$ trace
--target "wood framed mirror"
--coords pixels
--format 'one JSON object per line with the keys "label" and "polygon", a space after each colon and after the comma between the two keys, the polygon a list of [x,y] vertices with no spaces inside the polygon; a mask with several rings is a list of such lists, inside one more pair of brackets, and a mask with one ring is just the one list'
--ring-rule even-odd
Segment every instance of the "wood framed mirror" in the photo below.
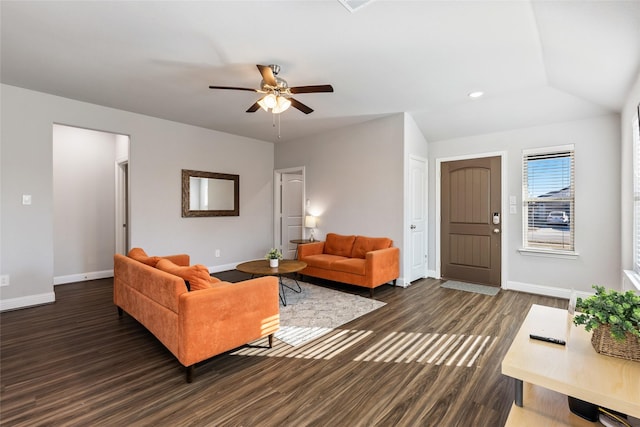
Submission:
{"label": "wood framed mirror", "polygon": [[204,217],[227,216],[239,216],[239,175],[189,170],[182,169],[182,217]]}

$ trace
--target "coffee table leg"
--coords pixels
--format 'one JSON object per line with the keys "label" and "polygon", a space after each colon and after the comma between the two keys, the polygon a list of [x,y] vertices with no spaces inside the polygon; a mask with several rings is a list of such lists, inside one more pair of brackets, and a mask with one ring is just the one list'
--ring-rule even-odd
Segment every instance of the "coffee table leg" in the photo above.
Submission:
{"label": "coffee table leg", "polygon": [[286,297],[284,288],[285,286],[283,283],[282,279],[282,275],[279,275],[280,292],[279,293],[280,301],[282,302],[283,306],[286,306],[287,305],[286,301]]}
{"label": "coffee table leg", "polygon": [[515,404],[519,407],[523,407],[523,381],[518,379],[514,379]]}
{"label": "coffee table leg", "polygon": [[280,276],[280,282],[282,286],[287,288],[297,293],[301,293],[302,291],[300,286],[298,282],[295,278],[295,277],[291,279],[296,283],[297,289],[296,291],[296,289],[282,283],[282,276]]}

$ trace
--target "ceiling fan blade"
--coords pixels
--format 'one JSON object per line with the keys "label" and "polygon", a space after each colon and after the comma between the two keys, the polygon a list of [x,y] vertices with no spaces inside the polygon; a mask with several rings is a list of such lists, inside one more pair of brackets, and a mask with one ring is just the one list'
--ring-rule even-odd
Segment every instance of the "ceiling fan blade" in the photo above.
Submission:
{"label": "ceiling fan blade", "polygon": [[246,110],[247,113],[251,113],[256,112],[259,108],[260,110],[260,105],[256,102]]}
{"label": "ceiling fan blade", "polygon": [[260,72],[265,83],[271,86],[276,87],[277,83],[274,75],[272,69],[268,66],[260,65],[256,65]]}
{"label": "ceiling fan blade", "polygon": [[238,90],[249,91],[253,92],[257,92],[258,91],[257,89],[247,88],[238,87],[218,86],[209,86],[210,89],[221,89]]}
{"label": "ceiling fan blade", "polygon": [[314,110],[309,107],[306,105],[298,101],[293,98],[289,98],[292,104],[292,106],[296,108],[302,112],[306,114],[309,114],[314,111]]}
{"label": "ceiling fan blade", "polygon": [[303,86],[293,87],[289,88],[290,92],[294,94],[303,93],[313,93],[330,92],[334,91],[332,85],[311,85],[309,86]]}

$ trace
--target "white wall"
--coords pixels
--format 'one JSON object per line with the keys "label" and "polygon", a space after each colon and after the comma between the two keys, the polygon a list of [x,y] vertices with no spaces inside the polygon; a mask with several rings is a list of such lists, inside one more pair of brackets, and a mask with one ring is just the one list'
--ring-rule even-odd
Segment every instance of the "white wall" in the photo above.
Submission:
{"label": "white wall", "polygon": [[54,271],[55,283],[63,283],[80,280],[82,276],[95,277],[107,277],[112,274],[115,249],[115,164],[117,135],[109,133],[71,127],[55,124],[53,128],[53,179],[54,233]]}
{"label": "white wall", "polygon": [[[620,288],[621,279],[620,262],[620,180],[620,120],[617,114],[590,119],[437,142],[429,144],[430,170],[429,188],[430,224],[429,234],[434,237],[435,225],[435,159],[503,151],[507,153],[506,178],[507,194],[516,196],[518,203],[518,214],[509,214],[507,228],[503,230],[503,244],[507,244],[506,255],[506,278],[508,287],[521,290],[565,296],[564,290],[573,288],[579,291],[591,292],[591,285],[598,284],[613,288]],[[522,247],[522,149],[575,144],[576,208],[576,250],[580,255],[576,260],[521,255],[517,250]],[[428,252],[433,253],[438,243],[431,237]],[[435,270],[435,261],[430,257],[430,268]]]}
{"label": "white wall", "polygon": [[310,202],[309,211],[319,216],[315,237],[321,241],[328,232],[390,237],[394,242],[394,246],[403,248],[403,209],[404,199],[403,178],[404,114],[398,114],[390,117],[379,119],[294,141],[277,143],[275,148],[276,168],[281,169],[302,166],[306,168],[306,197]]}
{"label": "white wall", "polygon": [[115,135],[116,141],[116,161],[121,162],[127,161],[129,157],[129,135],[123,135],[117,134],[119,135]]}
{"label": "white wall", "polygon": [[[50,95],[2,84],[1,133],[1,211],[0,274],[10,274],[10,286],[0,288],[0,310],[53,301],[53,244],[52,127],[54,123],[130,135],[130,222],[132,246],[142,246],[149,254],[190,253],[193,263],[202,263],[215,270],[231,268],[238,262],[263,256],[273,240],[272,210],[273,143],[246,138]],[[181,218],[181,168],[236,174],[240,175],[240,216],[221,218]],[[34,202],[29,206],[21,205],[21,194],[31,194]],[[214,258],[214,249],[221,249],[221,258]]]}
{"label": "white wall", "polygon": [[405,161],[407,161],[407,156],[412,155],[418,156],[427,159],[428,153],[428,145],[426,140],[412,116],[406,112],[403,116],[404,120],[404,139]]}

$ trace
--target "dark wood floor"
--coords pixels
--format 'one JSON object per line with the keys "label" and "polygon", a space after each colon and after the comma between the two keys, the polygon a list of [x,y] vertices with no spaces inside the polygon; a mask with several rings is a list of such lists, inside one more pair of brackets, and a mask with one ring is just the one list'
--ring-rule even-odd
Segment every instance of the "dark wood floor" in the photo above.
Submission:
{"label": "dark wood floor", "polygon": [[[55,304],[1,313],[1,365],[0,424],[8,426],[116,425],[275,426],[503,426],[513,399],[511,382],[500,374],[500,363],[514,335],[532,303],[560,307],[567,305],[565,300],[504,291],[493,297],[441,288],[436,280],[421,280],[405,289],[386,285],[376,290],[375,298],[388,303],[383,307],[346,325],[344,329],[372,331],[367,337],[328,360],[287,357],[221,355],[197,365],[194,383],[186,384],[182,366],[151,334],[128,315],[120,319],[112,302],[112,279],[55,286]],[[431,363],[353,360],[388,339],[390,333],[439,333],[490,336],[490,341],[471,367]],[[223,273],[216,276],[232,281],[244,278],[237,273]],[[368,290],[332,285],[365,296]]]}

